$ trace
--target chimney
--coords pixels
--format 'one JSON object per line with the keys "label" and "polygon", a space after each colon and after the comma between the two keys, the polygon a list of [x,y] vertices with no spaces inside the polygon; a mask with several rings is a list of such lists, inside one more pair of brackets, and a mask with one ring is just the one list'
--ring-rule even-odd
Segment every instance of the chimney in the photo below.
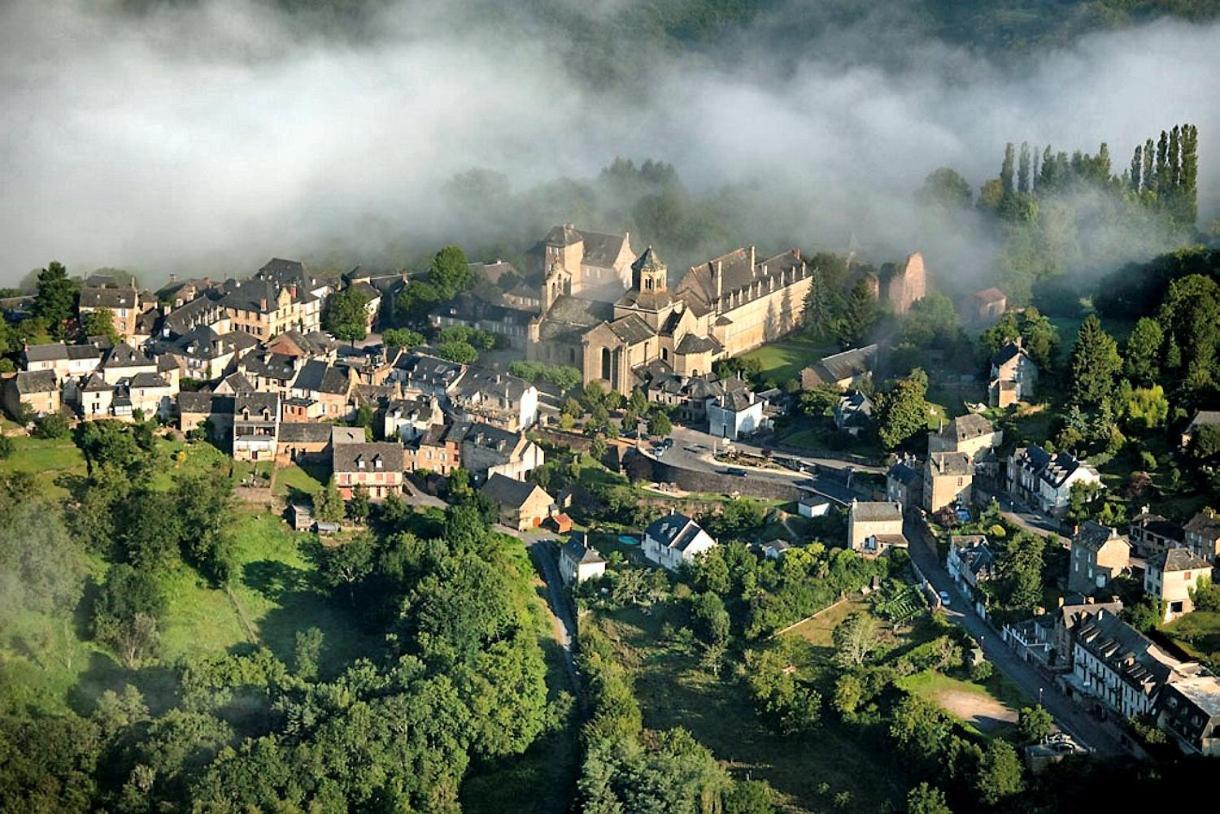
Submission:
{"label": "chimney", "polygon": [[1065,599],[1061,594],[1058,598],[1057,605],[1060,608],[1064,607],[1065,603]]}
{"label": "chimney", "polygon": [[755,270],[756,260],[756,253],[755,246],[751,245],[750,248],[750,263],[751,273],[753,274]]}
{"label": "chimney", "polygon": [[722,261],[718,260],[717,259],[715,267],[715,292],[716,300],[719,301],[722,296],[723,279],[722,266]]}
{"label": "chimney", "polygon": [[268,308],[268,300],[265,298],[260,298],[260,310],[266,311]]}

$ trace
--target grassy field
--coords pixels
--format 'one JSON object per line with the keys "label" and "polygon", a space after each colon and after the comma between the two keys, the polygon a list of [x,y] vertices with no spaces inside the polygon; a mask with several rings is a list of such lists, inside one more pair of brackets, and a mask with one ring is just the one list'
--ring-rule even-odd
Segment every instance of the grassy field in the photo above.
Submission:
{"label": "grassy field", "polygon": [[27,472],[34,476],[42,494],[58,499],[68,496],[67,482],[71,478],[84,476],[86,470],[84,458],[71,438],[53,440],[14,436],[12,440],[14,447],[13,454],[7,459],[0,462],[0,472]]}
{"label": "grassy field", "polygon": [[1162,628],[1164,634],[1191,656],[1206,662],[1214,669],[1220,669],[1220,613],[1209,611],[1196,611],[1177,619]]}
{"label": "grassy field", "polygon": [[797,377],[801,369],[819,360],[826,355],[835,353],[838,349],[832,345],[798,336],[790,336],[780,341],[769,343],[742,356],[743,360],[759,360],[762,376],[776,386],[782,385],[786,381]]}
{"label": "grassy field", "polygon": [[991,735],[1002,734],[1010,730],[1014,724],[1019,710],[1030,703],[1017,688],[997,673],[986,682],[980,683],[954,678],[935,671],[925,671],[901,679],[898,684],[905,689],[939,705],[973,731]]}
{"label": "grassy field", "polygon": [[832,715],[825,715],[816,733],[806,738],[781,738],[756,717],[745,686],[739,680],[711,675],[699,668],[697,656],[662,639],[663,623],[682,624],[682,618],[659,606],[648,611],[632,608],[601,616],[597,622],[618,645],[620,657],[632,673],[636,695],[643,707],[646,726],[656,729],[684,726],[737,776],[765,779],[784,797],[790,811],[828,810],[838,792],[850,792],[853,810],[874,811],[898,804],[913,781],[884,748],[870,742],[867,736],[838,722]]}

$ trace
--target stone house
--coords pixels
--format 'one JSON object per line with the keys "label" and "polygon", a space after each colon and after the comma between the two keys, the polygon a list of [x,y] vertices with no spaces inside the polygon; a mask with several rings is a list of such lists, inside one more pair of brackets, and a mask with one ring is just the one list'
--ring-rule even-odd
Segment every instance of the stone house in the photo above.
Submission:
{"label": "stone house", "polygon": [[943,426],[938,432],[929,434],[928,443],[928,453],[965,453],[973,462],[1001,445],[1003,438],[1003,430],[996,429],[992,423],[979,414],[967,414],[953,419]]}
{"label": "stone house", "polygon": [[858,386],[867,378],[871,377],[878,353],[878,345],[874,344],[851,349],[825,357],[815,364],[800,371],[799,376],[802,390],[810,390],[820,385],[832,385],[842,390]]}
{"label": "stone house", "polygon": [[285,420],[279,426],[277,453],[281,460],[289,462],[298,462],[304,460],[318,460],[323,459],[331,445],[331,425],[312,422],[297,422]]}
{"label": "stone house", "polygon": [[741,437],[752,435],[769,427],[771,422],[764,416],[765,401],[757,396],[747,385],[726,389],[721,395],[708,398],[705,405],[705,411],[708,422],[708,433],[713,436],[730,440],[736,440]]}
{"label": "stone house", "polygon": [[169,417],[173,410],[178,389],[176,378],[168,378],[162,374],[143,372],[119,381],[117,387],[124,390],[131,403],[132,410],[141,412],[145,418],[158,417],[164,419]]}
{"label": "stone house", "polygon": [[915,457],[911,455],[906,455],[891,466],[886,475],[886,496],[888,501],[898,503],[905,510],[922,504],[923,486],[923,474]]}
{"label": "stone house", "polygon": [[536,484],[510,478],[497,473],[490,476],[479,492],[490,498],[499,508],[499,522],[520,532],[539,527],[550,516],[554,498]]}
{"label": "stone house", "polygon": [[433,472],[446,477],[462,465],[461,454],[461,439],[466,426],[450,423],[443,423],[430,425],[424,433],[406,444],[404,470],[410,472],[423,471]]}
{"label": "stone house", "polygon": [[1163,607],[1163,621],[1167,622],[1194,610],[1194,602],[1189,594],[1202,583],[1210,583],[1212,576],[1212,562],[1197,556],[1187,548],[1171,548],[1146,561],[1143,587],[1145,594],[1160,601]]}
{"label": "stone house", "polygon": [[1184,528],[1185,541],[1186,547],[1198,556],[1213,562],[1220,554],[1220,516],[1214,509],[1207,507],[1195,514],[1187,523]]}
{"label": "stone house", "polygon": [[923,507],[928,513],[935,513],[946,507],[956,504],[968,505],[970,501],[973,476],[973,468],[970,457],[964,453],[951,452],[930,453],[925,463],[922,491]]}
{"label": "stone house", "polygon": [[914,303],[926,296],[927,278],[924,260],[920,252],[915,252],[908,256],[905,262],[900,265],[889,263],[883,265],[878,280],[878,290],[881,303],[895,314],[906,314]]}
{"label": "stone house", "polygon": [[1088,484],[1092,483],[1101,484],[1100,475],[1096,469],[1081,462],[1069,452],[1060,452],[1052,455],[1036,444],[1014,450],[1008,461],[1008,491],[1011,496],[1048,515],[1062,518],[1069,504],[1072,485],[1079,483]]}
{"label": "stone house", "polygon": [[683,564],[693,562],[703,553],[716,546],[717,542],[695,521],[681,513],[671,513],[651,523],[645,530],[642,547],[645,558],[671,571],[677,571]]}
{"label": "stone house", "polygon": [[112,316],[113,326],[118,335],[126,341],[132,341],[138,332],[138,320],[142,312],[141,293],[133,286],[94,286],[84,285],[79,291],[78,309],[82,316],[99,310],[109,310]]}
{"label": "stone house", "polygon": [[530,278],[543,280],[545,289],[551,293],[551,299],[564,294],[593,301],[614,302],[630,284],[630,265],[635,255],[630,243],[630,234],[608,234],[576,229],[573,224],[565,224],[551,229],[546,236],[527,252],[527,273]]}
{"label": "stone house", "polygon": [[1110,601],[1097,602],[1093,597],[1086,597],[1084,602],[1068,603],[1060,596],[1058,607],[1052,613],[1052,651],[1049,665],[1058,670],[1070,670],[1074,653],[1074,635],[1078,626],[1104,612],[1117,617],[1123,609],[1123,603],[1116,598]]}
{"label": "stone house", "polygon": [[59,412],[62,404],[62,396],[60,382],[54,370],[45,369],[36,371],[20,371],[3,383],[4,406],[10,416],[18,417],[24,408],[39,416]]}
{"label": "stone house", "polygon": [[404,472],[404,459],[403,448],[399,443],[379,442],[363,442],[359,443],[331,444],[332,468],[337,487],[344,500],[350,500],[356,487],[362,485],[366,488],[371,499],[379,500],[391,494],[401,494]]}
{"label": "stone house", "polygon": [[176,398],[179,429],[184,433],[189,432],[207,423],[211,426],[211,440],[219,443],[229,438],[232,432],[235,400],[234,396],[201,391],[202,392],[179,392]]}
{"label": "stone house", "polygon": [[1069,686],[1074,692],[1095,700],[1124,720],[1152,713],[1162,689],[1167,685],[1186,676],[1191,669],[1198,667],[1179,661],[1113,614],[1100,610],[1096,615],[1078,624],[1074,638],[1073,669]]}
{"label": "stone house", "polygon": [[310,360],[301,365],[287,392],[289,397],[305,399],[318,403],[323,417],[333,420],[344,420],[350,418],[355,412],[352,405],[352,396],[356,383],[356,375],[351,369],[329,364],[321,360]]}
{"label": "stone house", "polygon": [[989,406],[1003,408],[1010,406],[1018,402],[1027,401],[1033,397],[1036,387],[1038,375],[1038,367],[1021,346],[1021,339],[1009,341],[992,356],[988,391],[989,397]]}
{"label": "stone house", "polygon": [[516,376],[471,366],[467,368],[465,374],[448,390],[451,407],[457,416],[465,420],[485,422],[511,431],[525,430],[537,423],[539,396],[537,388],[532,384]]}
{"label": "stone house", "polygon": [[1185,542],[1185,531],[1181,526],[1160,515],[1150,512],[1149,507],[1145,505],[1141,509],[1140,513],[1131,520],[1128,530],[1128,536],[1137,555],[1145,559],[1150,558],[1169,549],[1182,546]]}
{"label": "stone house", "polygon": [[966,300],[962,309],[965,322],[976,325],[989,325],[997,322],[1007,309],[1007,298],[1003,291],[993,286],[973,293]]}
{"label": "stone house", "polygon": [[124,343],[120,343],[105,351],[102,358],[100,372],[105,381],[113,386],[118,384],[120,380],[129,379],[141,373],[158,374],[158,363],[142,351]]}
{"label": "stone house", "polygon": [[172,340],[163,340],[154,344],[153,352],[159,361],[166,358],[172,360],[180,375],[198,381],[215,381],[234,369],[239,359],[257,346],[257,340],[245,333],[233,332],[221,335],[210,326],[201,325]]}
{"label": "stone house", "polygon": [[1180,446],[1184,448],[1188,447],[1193,439],[1199,428],[1206,426],[1216,426],[1220,425],[1220,410],[1201,410],[1196,413],[1187,426],[1182,432],[1180,442]]}
{"label": "stone house", "polygon": [[1071,543],[1068,589],[1086,596],[1109,589],[1114,579],[1130,567],[1130,555],[1131,547],[1125,535],[1121,535],[1116,529],[1085,520]]}
{"label": "stone house", "polygon": [[479,482],[498,473],[514,480],[524,480],[529,472],[545,463],[545,455],[542,449],[520,432],[514,433],[486,423],[470,424],[458,423],[453,431],[461,436],[461,459],[463,467]]}
{"label": "stone house", "polygon": [[234,407],[232,453],[235,460],[246,461],[274,461],[278,453],[278,434],[280,419],[280,396],[275,393],[243,393],[234,396]]}
{"label": "stone house", "polygon": [[23,366],[27,372],[53,371],[58,381],[62,382],[69,379],[78,379],[95,371],[100,364],[103,352],[102,348],[95,344],[67,345],[62,342],[36,345],[26,345],[22,352]]}
{"label": "stone house", "polygon": [[1182,678],[1169,683],[1162,688],[1157,705],[1157,722],[1159,727],[1173,737],[1184,753],[1208,756],[1220,756],[1220,679],[1212,675],[1199,674]]}
{"label": "stone house", "polygon": [[394,399],[387,403],[382,414],[382,429],[383,437],[389,439],[398,438],[404,441],[412,441],[421,436],[432,426],[443,423],[445,419],[444,415],[435,396],[421,396],[410,399]]}
{"label": "stone house", "polygon": [[893,547],[907,548],[907,542],[903,530],[903,507],[897,502],[866,502],[853,499],[848,516],[848,544],[851,549],[870,557],[878,556]]}

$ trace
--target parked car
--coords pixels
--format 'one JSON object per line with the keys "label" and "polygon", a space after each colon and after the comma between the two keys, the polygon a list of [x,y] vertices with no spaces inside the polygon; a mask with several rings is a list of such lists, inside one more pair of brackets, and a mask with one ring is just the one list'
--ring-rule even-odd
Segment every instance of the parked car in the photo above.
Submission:
{"label": "parked car", "polygon": [[659,445],[667,449],[674,447],[674,440],[671,438],[666,438],[661,441]]}
{"label": "parked car", "polygon": [[746,477],[748,473],[746,470],[739,467],[729,467],[724,470],[724,474],[740,477]]}
{"label": "parked car", "polygon": [[949,593],[945,591],[939,591],[939,597],[942,605],[947,607],[951,605],[951,598]]}
{"label": "parked car", "polygon": [[668,447],[661,445],[654,445],[651,450],[653,455],[658,458],[663,457],[668,449]]}

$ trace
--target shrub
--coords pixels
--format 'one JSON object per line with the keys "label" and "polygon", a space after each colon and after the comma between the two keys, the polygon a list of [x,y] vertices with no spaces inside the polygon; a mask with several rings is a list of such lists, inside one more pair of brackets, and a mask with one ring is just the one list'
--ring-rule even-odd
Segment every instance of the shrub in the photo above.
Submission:
{"label": "shrub", "polygon": [[51,413],[37,420],[35,424],[34,436],[43,439],[61,439],[67,437],[70,431],[69,421],[60,413]]}

